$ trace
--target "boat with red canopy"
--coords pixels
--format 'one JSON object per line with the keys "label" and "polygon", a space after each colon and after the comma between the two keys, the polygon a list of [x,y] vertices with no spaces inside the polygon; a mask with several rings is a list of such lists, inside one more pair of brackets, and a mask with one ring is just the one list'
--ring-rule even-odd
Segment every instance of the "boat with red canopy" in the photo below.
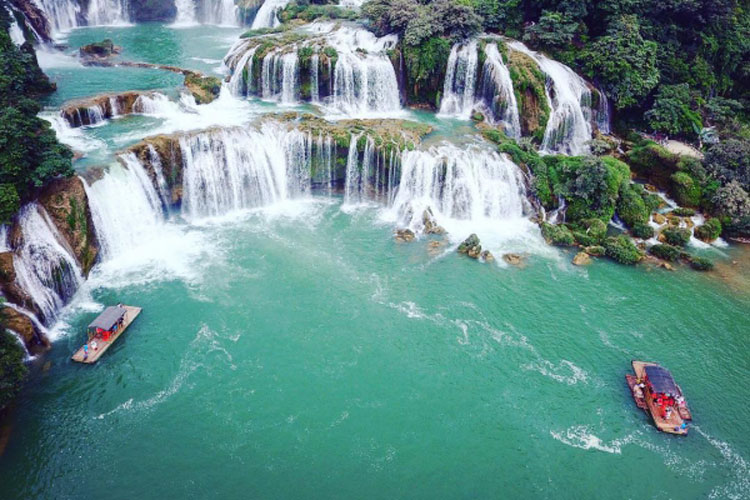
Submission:
{"label": "boat with red canopy", "polygon": [[688,426],[687,422],[693,419],[680,387],[676,383],[668,370],[655,363],[632,360],[633,374],[626,374],[626,380],[637,406],[651,416],[657,429],[663,432],[679,435],[688,435]]}
{"label": "boat with red canopy", "polygon": [[87,330],[88,341],[72,355],[72,360],[78,362],[89,364],[95,363],[103,354],[122,334],[141,312],[142,308],[119,304],[115,306],[109,306],[93,321],[89,325]]}

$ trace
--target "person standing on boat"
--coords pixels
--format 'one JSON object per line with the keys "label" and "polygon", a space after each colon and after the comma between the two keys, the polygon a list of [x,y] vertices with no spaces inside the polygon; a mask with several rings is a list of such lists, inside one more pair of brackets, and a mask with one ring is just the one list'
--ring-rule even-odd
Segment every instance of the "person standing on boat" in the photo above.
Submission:
{"label": "person standing on boat", "polygon": [[87,342],[83,347],[84,353],[84,360],[87,360],[88,356],[88,353],[89,347]]}

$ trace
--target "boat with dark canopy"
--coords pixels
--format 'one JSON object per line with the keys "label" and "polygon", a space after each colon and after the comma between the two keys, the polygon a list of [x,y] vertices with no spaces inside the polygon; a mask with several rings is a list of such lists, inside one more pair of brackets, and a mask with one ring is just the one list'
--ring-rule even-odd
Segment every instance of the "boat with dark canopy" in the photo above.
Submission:
{"label": "boat with dark canopy", "polygon": [[140,313],[142,308],[119,304],[115,306],[109,306],[95,319],[89,325],[87,331],[88,341],[71,356],[73,361],[89,364],[95,363],[103,354],[122,334]]}
{"label": "boat with dark canopy", "polygon": [[680,435],[688,435],[688,421],[692,420],[692,416],[689,410],[681,389],[667,369],[655,363],[644,362],[635,360],[631,362],[635,374],[626,374],[626,380],[637,406],[651,416],[657,429],[663,432]]}

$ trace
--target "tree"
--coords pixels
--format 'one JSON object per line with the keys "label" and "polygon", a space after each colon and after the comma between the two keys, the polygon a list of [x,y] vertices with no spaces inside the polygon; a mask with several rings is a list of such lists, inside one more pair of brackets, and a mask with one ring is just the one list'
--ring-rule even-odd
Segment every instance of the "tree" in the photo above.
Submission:
{"label": "tree", "polygon": [[706,154],[704,163],[708,172],[716,178],[720,180],[725,184],[730,182],[735,181],[746,191],[750,190],[750,142],[736,139],[730,139],[712,146]]}
{"label": "tree", "polygon": [[652,107],[645,115],[646,121],[653,130],[688,137],[696,137],[703,127],[701,117],[694,104],[688,84],[680,84],[678,85],[664,85],[659,88]]}
{"label": "tree", "polygon": [[435,0],[429,6],[431,9],[434,22],[436,27],[435,32],[440,32],[456,41],[469,38],[476,35],[482,31],[482,19],[476,14],[471,6],[459,3],[455,0]]}
{"label": "tree", "polygon": [[559,49],[564,48],[571,43],[579,26],[569,15],[558,12],[545,11],[540,18],[538,22],[526,28],[524,35],[524,40],[543,48],[554,49]]}
{"label": "tree", "polygon": [[659,82],[659,72],[656,65],[657,43],[642,39],[640,28],[637,17],[630,15],[621,17],[610,28],[606,36],[600,38],[583,51],[584,65],[590,77],[600,80],[617,109],[622,109],[638,105]]}

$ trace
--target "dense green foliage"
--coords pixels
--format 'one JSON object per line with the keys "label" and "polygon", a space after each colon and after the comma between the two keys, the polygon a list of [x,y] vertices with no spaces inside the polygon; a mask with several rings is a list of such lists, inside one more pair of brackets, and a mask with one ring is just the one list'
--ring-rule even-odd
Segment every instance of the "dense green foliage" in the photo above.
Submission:
{"label": "dense green foliage", "polygon": [[689,242],[691,234],[690,230],[683,228],[674,228],[670,227],[663,230],[661,234],[663,235],[665,242],[671,245],[676,246],[685,246]]}
{"label": "dense green foliage", "polygon": [[682,253],[680,249],[672,245],[668,244],[659,244],[651,246],[647,251],[654,256],[660,259],[668,261],[673,262],[679,259]]}
{"label": "dense green foliage", "polygon": [[36,116],[41,109],[35,98],[54,89],[38,66],[33,49],[27,42],[20,48],[13,44],[7,30],[9,20],[7,11],[0,7],[0,222],[5,222],[17,211],[21,203],[34,189],[43,185],[46,181],[59,175],[71,175],[72,171],[70,150],[58,143],[54,132],[50,129],[49,124]]}
{"label": "dense green foliage", "polygon": [[0,410],[4,409],[13,399],[20,389],[27,372],[27,368],[24,364],[24,351],[17,339],[10,333],[0,326]]}
{"label": "dense green foliage", "polygon": [[640,261],[643,256],[640,250],[635,245],[631,239],[624,235],[621,235],[616,237],[610,237],[605,240],[604,245],[607,256],[622,264],[633,265]]}
{"label": "dense green foliage", "polygon": [[575,244],[575,239],[569,228],[564,225],[557,225],[549,224],[545,222],[541,226],[542,235],[548,243],[558,246],[571,246]]}
{"label": "dense green foliage", "polygon": [[695,229],[694,233],[696,237],[704,241],[712,241],[716,239],[720,236],[722,231],[722,227],[720,222],[718,218],[713,218],[708,220],[702,225],[696,228]]}

